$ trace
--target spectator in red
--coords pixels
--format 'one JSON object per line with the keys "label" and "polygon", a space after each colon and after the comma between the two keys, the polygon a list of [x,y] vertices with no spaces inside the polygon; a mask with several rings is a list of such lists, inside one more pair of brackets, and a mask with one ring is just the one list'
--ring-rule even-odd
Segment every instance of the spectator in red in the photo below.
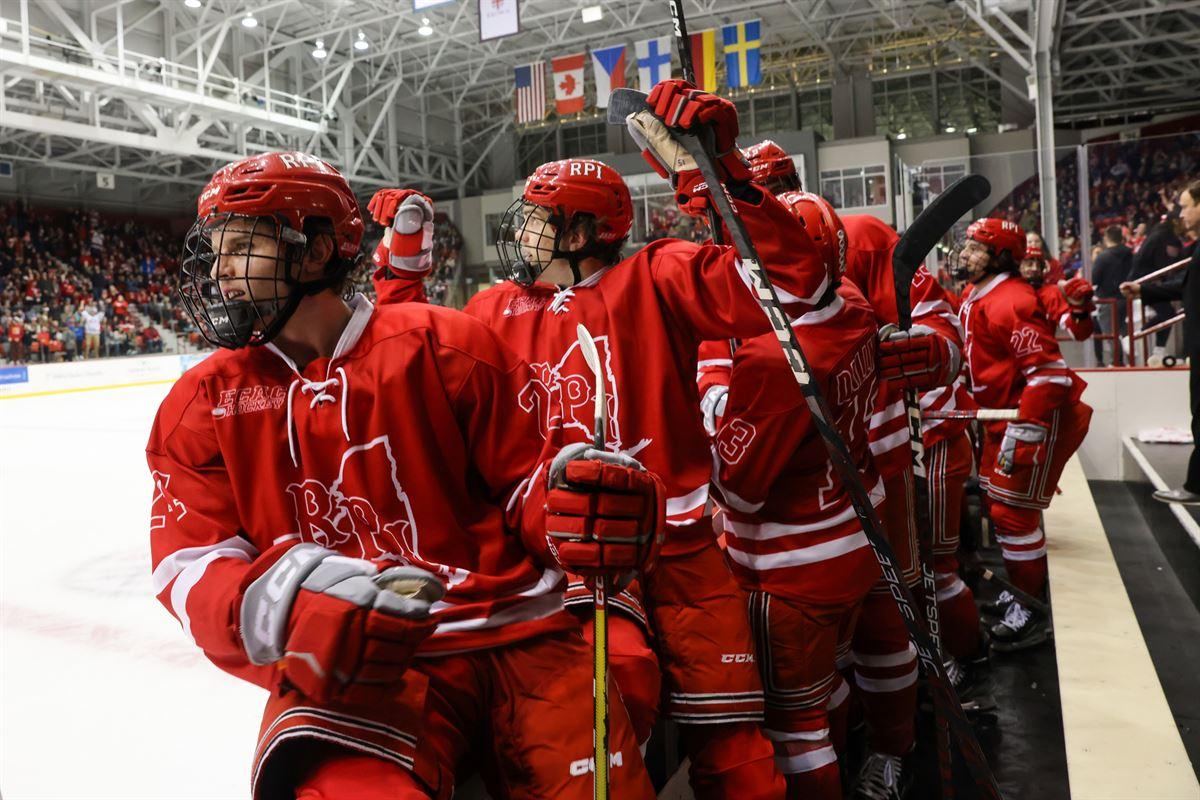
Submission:
{"label": "spectator in red", "polygon": [[127,317],[128,311],[128,303],[125,299],[123,294],[118,294],[112,303],[113,313],[119,322]]}
{"label": "spectator in red", "polygon": [[11,362],[16,364],[23,363],[25,359],[24,345],[25,331],[25,327],[18,317],[11,317],[8,327],[8,338],[10,347],[9,352],[9,358]]}

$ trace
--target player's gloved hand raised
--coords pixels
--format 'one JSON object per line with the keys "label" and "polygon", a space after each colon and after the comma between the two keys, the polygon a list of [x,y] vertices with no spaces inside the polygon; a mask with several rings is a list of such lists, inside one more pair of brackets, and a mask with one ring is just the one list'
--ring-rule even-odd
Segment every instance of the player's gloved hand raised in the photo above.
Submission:
{"label": "player's gloved hand raised", "polygon": [[715,152],[711,153],[722,181],[727,184],[746,184],[752,179],[749,166],[736,144],[738,121],[736,108],[730,101],[699,89],[686,81],[671,79],[658,83],[648,96],[649,109],[637,112],[626,118],[627,128],[649,164],[663,177],[670,179],[680,208],[691,216],[704,215],[709,204],[707,184],[701,175],[693,158],[675,137],[682,134],[698,134],[705,130],[711,130]]}
{"label": "player's gloved hand raised", "polygon": [[645,573],[652,569],[665,535],[665,489],[656,475],[647,471],[634,459],[626,455],[597,450],[584,442],[565,446],[551,463],[546,509],[547,536],[552,550],[564,568],[586,576],[624,577],[638,571]]}
{"label": "player's gloved hand raised", "polygon": [[376,267],[386,267],[395,275],[407,277],[428,271],[432,264],[431,256],[433,237],[434,206],[430,198],[419,192],[409,189],[386,189],[377,191],[368,204],[368,211],[376,222],[385,227],[384,233],[371,258]]}
{"label": "player's gloved hand raised", "polygon": [[444,596],[445,586],[434,574],[412,566],[390,567],[381,571],[370,561],[345,557],[314,544],[298,544],[249,584],[243,596],[239,621],[244,648],[251,664],[275,664],[282,679],[316,702],[339,701],[357,704],[387,701],[396,690],[419,645],[432,633],[435,623],[430,617],[431,604]]}
{"label": "player's gloved hand raised", "polygon": [[1091,305],[1094,293],[1094,287],[1087,279],[1077,276],[1060,283],[1060,287],[1068,304],[1076,308],[1081,308]]}
{"label": "player's gloved hand raised", "polygon": [[1044,452],[1047,430],[1045,426],[1031,422],[1008,422],[997,455],[996,467],[999,473],[1009,477],[1017,467],[1031,467],[1044,461]]}
{"label": "player's gloved hand raised", "polygon": [[961,367],[961,355],[957,346],[929,327],[922,325],[914,325],[907,331],[903,331],[892,325],[888,325],[880,330],[880,339],[878,351],[878,370],[880,377],[908,390],[925,391],[951,383],[957,376]]}

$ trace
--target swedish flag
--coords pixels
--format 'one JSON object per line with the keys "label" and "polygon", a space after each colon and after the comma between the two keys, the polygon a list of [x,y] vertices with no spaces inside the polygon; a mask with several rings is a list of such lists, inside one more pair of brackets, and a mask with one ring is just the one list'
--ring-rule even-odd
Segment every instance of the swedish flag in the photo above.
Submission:
{"label": "swedish flag", "polygon": [[748,22],[722,26],[722,32],[728,85],[732,88],[741,88],[761,84],[761,20],[753,20]]}

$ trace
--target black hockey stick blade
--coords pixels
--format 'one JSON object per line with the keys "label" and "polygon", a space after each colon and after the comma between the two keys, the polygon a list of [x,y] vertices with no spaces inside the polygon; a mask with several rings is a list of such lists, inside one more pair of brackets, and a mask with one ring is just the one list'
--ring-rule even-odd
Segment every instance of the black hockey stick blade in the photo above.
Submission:
{"label": "black hockey stick blade", "polygon": [[945,236],[959,219],[990,196],[991,187],[989,181],[981,175],[972,174],[960,178],[936,197],[917,217],[902,235],[893,252],[893,265],[899,283],[901,272],[907,274],[909,282],[931,249]]}
{"label": "black hockey stick blade", "polygon": [[625,125],[628,115],[647,108],[647,93],[630,88],[619,88],[612,91],[610,95],[607,116],[607,122],[611,125]]}

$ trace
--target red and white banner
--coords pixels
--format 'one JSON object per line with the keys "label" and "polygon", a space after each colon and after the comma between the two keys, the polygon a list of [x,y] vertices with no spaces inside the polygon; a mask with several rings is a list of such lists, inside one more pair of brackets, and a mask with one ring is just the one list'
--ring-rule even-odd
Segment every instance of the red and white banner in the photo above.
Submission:
{"label": "red and white banner", "polygon": [[519,15],[518,0],[479,0],[480,28],[480,40],[485,41],[515,34],[519,32]]}
{"label": "red and white banner", "polygon": [[584,109],[584,74],[585,52],[551,59],[556,107],[556,113],[560,116],[578,113]]}

